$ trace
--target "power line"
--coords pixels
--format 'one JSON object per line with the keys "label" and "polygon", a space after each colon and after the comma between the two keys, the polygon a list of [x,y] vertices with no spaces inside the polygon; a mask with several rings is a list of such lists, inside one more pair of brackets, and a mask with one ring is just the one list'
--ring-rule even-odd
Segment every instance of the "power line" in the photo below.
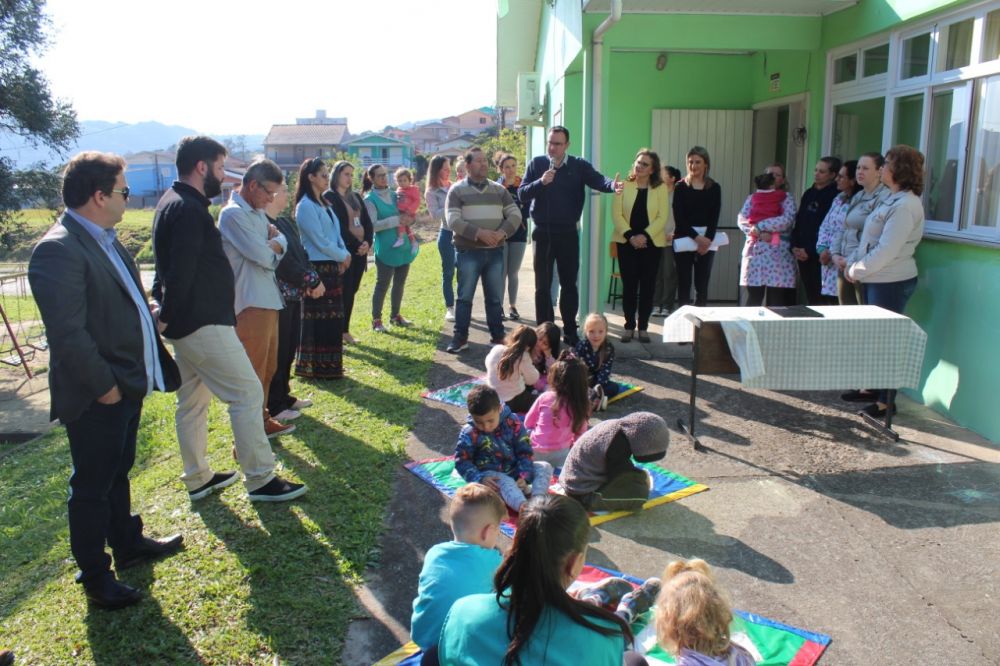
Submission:
{"label": "power line", "polygon": [[[77,137],[77,141],[81,138],[119,129],[129,126],[131,125],[128,123],[123,123],[118,125],[81,134]],[[25,144],[17,147],[0,148],[0,152],[11,151],[15,151],[25,149],[32,149],[38,147],[30,144]]]}

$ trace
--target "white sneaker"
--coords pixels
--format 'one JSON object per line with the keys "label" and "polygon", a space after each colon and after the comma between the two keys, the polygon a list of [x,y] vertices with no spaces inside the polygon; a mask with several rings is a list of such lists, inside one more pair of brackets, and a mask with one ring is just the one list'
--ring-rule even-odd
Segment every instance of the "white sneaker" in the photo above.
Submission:
{"label": "white sneaker", "polygon": [[454,308],[448,307],[450,308],[446,308],[445,321],[455,321]]}
{"label": "white sneaker", "polygon": [[284,410],[278,414],[274,417],[276,420],[284,422],[293,420],[301,416],[301,412],[294,409],[289,408]]}
{"label": "white sneaker", "polygon": [[307,398],[304,399],[298,398],[291,408],[293,410],[301,410],[313,406],[313,401]]}
{"label": "white sneaker", "polygon": [[599,406],[599,411],[606,411],[608,402],[608,397],[607,395],[603,395],[601,399],[600,408]]}

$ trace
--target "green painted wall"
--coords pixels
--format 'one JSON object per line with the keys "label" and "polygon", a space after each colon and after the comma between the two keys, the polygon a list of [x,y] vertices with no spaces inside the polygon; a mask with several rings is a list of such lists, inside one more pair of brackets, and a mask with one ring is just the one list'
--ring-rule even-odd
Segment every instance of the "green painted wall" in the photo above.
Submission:
{"label": "green painted wall", "polygon": [[[920,20],[944,10],[975,4],[967,0],[861,0],[858,5],[823,18],[803,17],[627,14],[605,35],[601,133],[602,157],[597,167],[609,175],[626,170],[637,148],[650,143],[652,109],[693,107],[744,108],[772,99],[804,92],[809,94],[807,165],[818,159],[822,147],[826,57],[828,50]],[[993,440],[1000,441],[1000,411],[987,408],[1000,372],[1000,355],[991,352],[1000,332],[1000,260],[1000,250],[926,239],[917,252],[921,283],[907,311],[929,335],[921,386],[911,395]],[[580,122],[581,142],[574,136],[574,154],[588,154],[590,74],[586,58],[591,57],[590,36],[605,15],[583,15],[583,62],[573,68],[572,83],[564,72],[546,74],[550,82],[561,79],[565,123],[573,117],[574,99],[579,101],[574,122]],[[657,51],[678,49],[742,51],[739,57],[671,54],[667,69],[658,73],[653,65]],[[773,93],[769,88],[771,72],[781,73],[781,89]],[[601,285],[607,284],[607,259],[602,250]],[[604,210],[602,228],[607,227],[608,197],[600,197]],[[860,135],[858,144],[880,143],[872,136]],[[585,270],[581,270],[581,298],[587,285]],[[535,155],[545,144],[533,137]],[[621,49],[648,50],[643,53],[625,53]],[[677,62],[688,67],[674,69]],[[584,267],[588,255],[583,248]]]}
{"label": "green painted wall", "polygon": [[1000,354],[996,353],[997,341],[1000,337],[1000,293],[1000,250],[926,239],[918,247],[917,258],[920,275],[918,289],[906,311],[928,335],[921,386],[912,396],[994,441],[1000,441],[1000,410],[995,408],[997,383],[1000,376]]}

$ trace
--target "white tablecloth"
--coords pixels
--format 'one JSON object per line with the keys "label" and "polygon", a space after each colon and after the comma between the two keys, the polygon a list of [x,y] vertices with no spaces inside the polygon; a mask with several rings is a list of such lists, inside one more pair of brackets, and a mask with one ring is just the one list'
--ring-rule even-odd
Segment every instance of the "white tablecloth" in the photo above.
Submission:
{"label": "white tablecloth", "polygon": [[693,342],[694,327],[687,315],[694,315],[703,321],[715,321],[721,324],[733,357],[741,370],[741,382],[745,387],[785,390],[827,390],[832,389],[917,387],[919,381],[927,335],[909,318],[875,306],[810,306],[824,317],[784,318],[765,308],[727,307],[700,308],[684,305],[664,321],[663,342]]}

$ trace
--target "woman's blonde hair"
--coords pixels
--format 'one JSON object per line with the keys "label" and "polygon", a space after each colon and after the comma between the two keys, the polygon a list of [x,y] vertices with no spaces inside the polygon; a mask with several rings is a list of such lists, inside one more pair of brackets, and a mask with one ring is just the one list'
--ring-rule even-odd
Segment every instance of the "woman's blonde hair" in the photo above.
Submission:
{"label": "woman's blonde hair", "polygon": [[699,558],[688,561],[673,561],[666,568],[662,577],[663,585],[656,604],[656,633],[659,643],[675,655],[683,648],[696,651],[709,656],[724,655],[729,649],[731,644],[729,626],[732,620],[731,607],[723,592],[718,588],[707,563]]}

